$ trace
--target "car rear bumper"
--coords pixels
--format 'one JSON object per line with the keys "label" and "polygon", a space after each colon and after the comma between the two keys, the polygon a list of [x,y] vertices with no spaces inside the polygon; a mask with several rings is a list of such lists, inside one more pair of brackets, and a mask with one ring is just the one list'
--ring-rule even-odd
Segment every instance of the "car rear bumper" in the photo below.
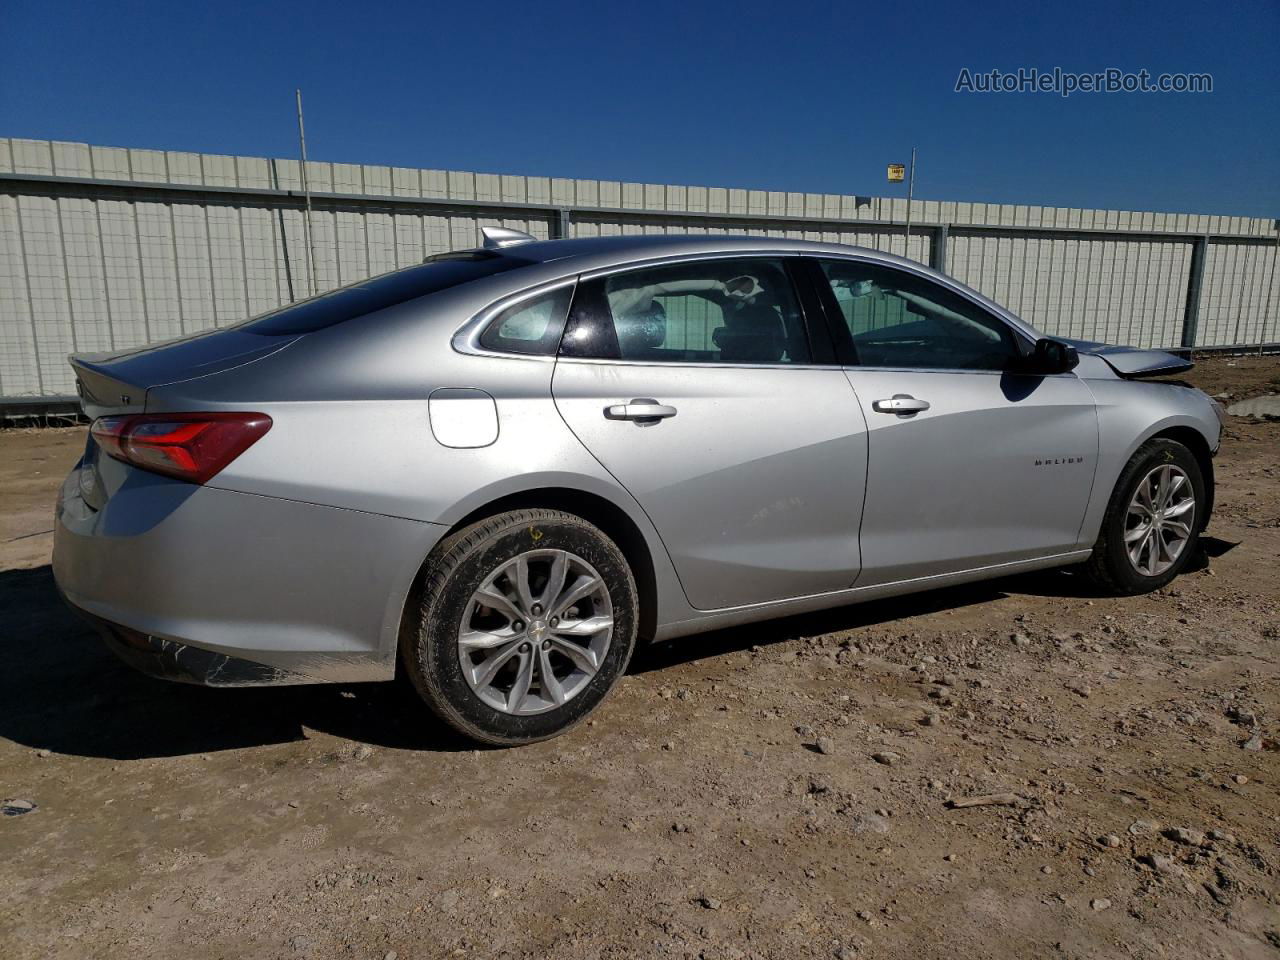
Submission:
{"label": "car rear bumper", "polygon": [[383,680],[393,677],[397,639],[405,599],[421,564],[445,530],[441,525],[187,484],[132,469],[99,511],[91,509],[80,493],[79,466],[65,481],[56,512],[53,573],[66,602],[98,624],[116,653],[145,672],[170,679],[216,685],[256,685],[307,682]]}
{"label": "car rear bumper", "polygon": [[316,682],[312,678],[277,667],[207,650],[192,645],[147,634],[103,620],[66,601],[71,608],[96,628],[108,648],[125,663],[142,673],[160,679],[209,686],[250,686],[277,685]]}

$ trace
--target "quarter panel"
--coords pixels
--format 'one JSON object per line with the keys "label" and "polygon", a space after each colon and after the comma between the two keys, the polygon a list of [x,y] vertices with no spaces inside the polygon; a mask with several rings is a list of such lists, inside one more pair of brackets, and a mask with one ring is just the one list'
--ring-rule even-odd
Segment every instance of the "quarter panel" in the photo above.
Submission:
{"label": "quarter panel", "polygon": [[[373,369],[359,388],[352,381],[327,396],[294,401],[280,398],[277,388],[259,390],[255,382],[224,383],[199,395],[199,407],[254,409],[273,417],[271,431],[211,480],[211,486],[432,522],[446,522],[476,491],[500,485],[510,478],[549,472],[601,477],[604,473],[565,427],[550,397],[551,361],[460,355],[446,347],[424,357],[416,384],[392,383],[394,378],[380,379]],[[479,397],[496,415],[473,445],[462,446],[446,431],[442,440],[433,432],[429,397]],[[174,408],[189,405],[174,394],[165,394],[166,405]]]}

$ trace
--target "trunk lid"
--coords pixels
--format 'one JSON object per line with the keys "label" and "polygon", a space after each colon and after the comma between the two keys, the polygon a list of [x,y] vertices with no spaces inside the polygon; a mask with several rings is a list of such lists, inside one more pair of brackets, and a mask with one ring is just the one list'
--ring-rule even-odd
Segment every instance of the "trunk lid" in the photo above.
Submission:
{"label": "trunk lid", "polygon": [[269,336],[234,328],[205,333],[184,339],[123,352],[75,355],[68,358],[76,376],[76,387],[86,416],[92,419],[106,415],[142,412],[145,408],[147,392],[152,388],[220,373],[262,358],[278,351],[297,339],[296,335]]}

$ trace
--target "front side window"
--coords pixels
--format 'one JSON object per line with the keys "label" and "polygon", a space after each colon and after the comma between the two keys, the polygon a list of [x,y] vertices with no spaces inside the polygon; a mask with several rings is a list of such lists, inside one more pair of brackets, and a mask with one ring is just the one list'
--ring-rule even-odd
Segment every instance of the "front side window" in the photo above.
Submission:
{"label": "front side window", "polygon": [[858,364],[868,366],[919,369],[1010,370],[1020,355],[1016,339],[1007,325],[971,301],[927,279],[906,271],[858,261],[828,260],[821,264]]}
{"label": "front side window", "polygon": [[564,286],[543,294],[518,302],[499,313],[486,327],[480,338],[480,344],[487,349],[504,352],[550,356],[556,354],[572,294],[572,286]]}
{"label": "front side window", "polygon": [[624,272],[580,284],[562,347],[563,355],[650,362],[807,363],[811,358],[803,320],[787,271],[781,261],[770,259],[716,259]]}

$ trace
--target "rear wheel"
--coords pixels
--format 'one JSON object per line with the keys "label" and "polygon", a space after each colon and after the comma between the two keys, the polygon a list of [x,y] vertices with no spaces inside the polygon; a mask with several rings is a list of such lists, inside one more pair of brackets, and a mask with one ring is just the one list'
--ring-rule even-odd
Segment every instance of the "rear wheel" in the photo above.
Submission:
{"label": "rear wheel", "polygon": [[469,737],[488,744],[513,745],[551,738],[575,726],[607,696],[628,664],[635,643],[638,593],[624,555],[603,532],[575,515],[553,510],[522,510],[497,515],[463,529],[443,542],[428,567],[419,605],[417,627],[402,637],[401,658],[418,693],[444,721]]}
{"label": "rear wheel", "polygon": [[1104,518],[1101,532],[1088,565],[1092,578],[1107,590],[1121,594],[1137,594],[1160,588],[1177,576],[1192,558],[1207,502],[1203,473],[1189,449],[1173,440],[1157,439],[1144,444],[1133,456],[1117,483]]}

